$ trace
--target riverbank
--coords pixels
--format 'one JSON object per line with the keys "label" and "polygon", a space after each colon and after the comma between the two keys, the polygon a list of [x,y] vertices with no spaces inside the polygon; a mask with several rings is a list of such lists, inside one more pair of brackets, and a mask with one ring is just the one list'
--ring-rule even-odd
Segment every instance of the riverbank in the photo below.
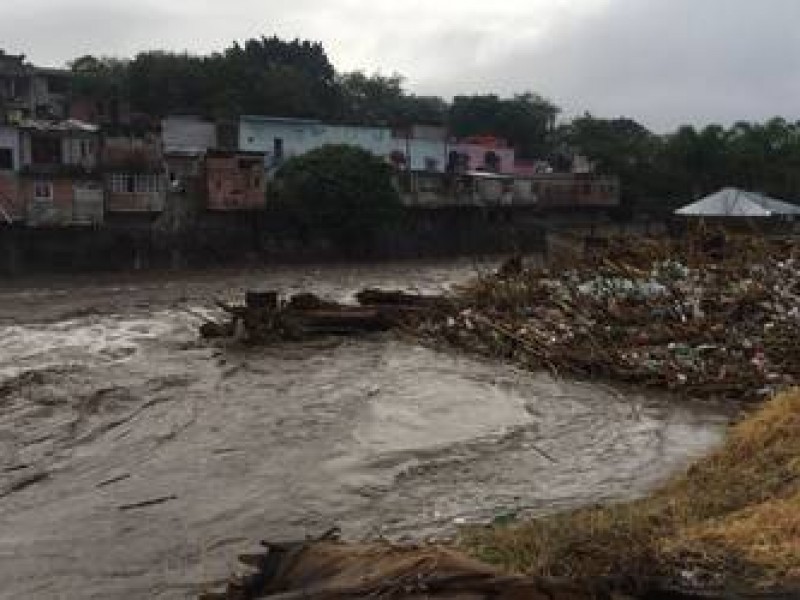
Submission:
{"label": "riverbank", "polygon": [[644,579],[659,578],[689,589],[722,590],[773,588],[800,588],[800,388],[778,395],[732,429],[723,447],[690,467],[686,472],[642,501],[578,510],[519,524],[464,530],[458,545],[469,553],[512,572],[570,578],[625,577]]}

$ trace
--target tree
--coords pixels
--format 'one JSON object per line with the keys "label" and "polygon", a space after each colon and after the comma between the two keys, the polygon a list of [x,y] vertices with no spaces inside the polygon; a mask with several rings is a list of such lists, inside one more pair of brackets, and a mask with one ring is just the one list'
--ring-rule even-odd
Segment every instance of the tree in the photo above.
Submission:
{"label": "tree", "polygon": [[553,104],[540,96],[530,93],[524,93],[505,100],[493,94],[454,97],[449,116],[450,131],[456,136],[463,137],[488,134],[504,138],[512,144],[521,158],[534,159],[544,158],[550,154],[552,141],[551,136],[559,109]]}
{"label": "tree", "polygon": [[367,249],[381,232],[396,222],[401,208],[399,196],[392,180],[393,170],[391,166],[366,150],[346,145],[328,145],[287,161],[276,174],[276,203],[290,218],[303,240],[326,238],[342,249],[350,251]]}
{"label": "tree", "polygon": [[403,90],[403,77],[397,74],[386,76],[377,73],[369,76],[360,71],[340,74],[337,79],[342,101],[340,119],[349,122],[375,125],[406,126],[415,124],[444,125],[449,107],[443,99],[433,96],[419,96],[408,94]]}

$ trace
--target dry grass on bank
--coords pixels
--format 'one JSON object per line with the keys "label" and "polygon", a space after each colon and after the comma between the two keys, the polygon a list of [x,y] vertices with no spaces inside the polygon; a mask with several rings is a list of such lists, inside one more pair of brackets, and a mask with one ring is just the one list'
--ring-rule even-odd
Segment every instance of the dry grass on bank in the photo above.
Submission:
{"label": "dry grass on bank", "polygon": [[625,504],[579,510],[521,524],[465,531],[461,543],[467,550],[478,557],[516,572],[573,577],[622,574],[671,575],[687,569],[710,576],[723,575],[760,582],[800,578],[800,388],[781,394],[732,429],[725,446],[646,499]]}

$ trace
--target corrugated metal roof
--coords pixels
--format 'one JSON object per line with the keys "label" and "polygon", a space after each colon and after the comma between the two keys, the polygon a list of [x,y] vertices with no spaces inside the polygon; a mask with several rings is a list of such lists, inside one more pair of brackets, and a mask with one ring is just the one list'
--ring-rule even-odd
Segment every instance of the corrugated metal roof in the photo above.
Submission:
{"label": "corrugated metal roof", "polygon": [[292,124],[321,124],[322,122],[316,119],[301,118],[283,117],[278,117],[259,115],[243,115],[239,118],[243,121],[251,120],[249,121],[274,122]]}
{"label": "corrugated metal roof", "polygon": [[792,204],[757,193],[733,188],[725,188],[700,200],[675,211],[675,215],[686,216],[731,217],[766,217],[800,215],[800,207]]}
{"label": "corrugated metal roof", "polygon": [[99,126],[75,119],[70,119],[57,121],[38,119],[23,119],[19,124],[20,129],[24,129],[53,132],[79,132],[94,133],[99,131]]}

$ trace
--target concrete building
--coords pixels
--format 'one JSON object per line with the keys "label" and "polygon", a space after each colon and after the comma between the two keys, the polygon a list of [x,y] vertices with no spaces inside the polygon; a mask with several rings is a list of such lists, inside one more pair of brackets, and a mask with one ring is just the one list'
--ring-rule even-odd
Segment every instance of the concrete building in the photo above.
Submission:
{"label": "concrete building", "polygon": [[100,224],[103,219],[103,192],[101,180],[98,170],[100,141],[98,128],[75,120],[60,121],[26,120],[19,125],[19,202],[24,205],[26,222],[31,226],[59,226]]}
{"label": "concrete building", "polygon": [[359,147],[387,160],[391,159],[392,154],[397,148],[397,143],[389,127],[375,127],[325,124],[316,120],[257,116],[242,116],[240,120],[239,135],[239,150],[263,153],[265,160],[265,165],[268,170],[274,170],[289,158],[302,155],[312,150],[331,144],[345,144]]}
{"label": "concrete building", "polygon": [[175,189],[183,189],[187,181],[201,177],[203,159],[208,150],[218,148],[217,124],[198,116],[172,116],[162,120],[161,126],[163,154],[167,169],[167,175],[170,185]]}
{"label": "concrete building", "polygon": [[205,175],[207,199],[207,210],[250,210],[264,208],[266,200],[266,178],[264,170],[264,154],[255,152],[209,151],[205,161]]}
{"label": "concrete building", "polygon": [[67,114],[67,94],[70,75],[68,71],[57,69],[39,68],[25,62],[25,55],[9,55],[0,50],[0,122],[11,123],[18,123],[24,119],[36,118],[63,119]]}

